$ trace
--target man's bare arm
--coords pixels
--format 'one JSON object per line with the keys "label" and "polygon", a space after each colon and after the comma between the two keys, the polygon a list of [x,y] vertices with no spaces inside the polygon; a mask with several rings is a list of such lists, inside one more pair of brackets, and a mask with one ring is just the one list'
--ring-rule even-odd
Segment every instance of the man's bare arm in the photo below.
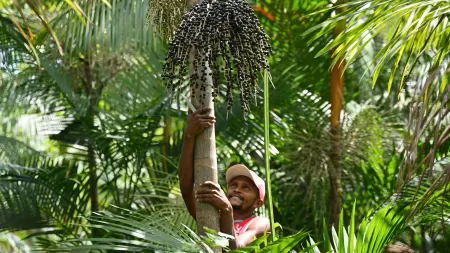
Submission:
{"label": "man's bare arm", "polygon": [[195,200],[193,194],[194,181],[193,164],[193,160],[195,140],[195,136],[190,136],[188,137],[185,133],[184,137],[179,165],[179,173],[180,189],[183,199],[190,214],[195,219],[196,215],[195,210]]}
{"label": "man's bare arm", "polygon": [[235,240],[229,240],[229,248],[233,250],[238,248],[239,244],[237,239],[235,234],[234,225],[233,209],[231,205],[225,209],[221,210],[221,215],[220,219],[221,231],[222,232],[226,234],[231,235],[236,238]]}
{"label": "man's bare arm", "polygon": [[207,108],[202,108],[193,113],[190,113],[187,120],[187,124],[186,129],[184,133],[184,137],[180,159],[179,166],[179,171],[180,189],[183,199],[190,214],[195,219],[196,215],[195,211],[194,184],[194,156],[195,138],[204,128],[212,126],[215,122],[215,117],[210,115],[211,110]]}

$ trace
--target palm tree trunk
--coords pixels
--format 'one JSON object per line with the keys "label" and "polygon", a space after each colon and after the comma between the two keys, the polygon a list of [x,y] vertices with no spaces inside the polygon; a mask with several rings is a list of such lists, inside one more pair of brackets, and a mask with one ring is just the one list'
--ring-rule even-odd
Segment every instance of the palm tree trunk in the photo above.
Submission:
{"label": "palm tree trunk", "polygon": [[[196,137],[194,156],[194,178],[195,188],[197,189],[199,184],[209,181],[216,183],[218,182],[217,169],[216,144],[215,133],[215,127],[213,126],[206,129]],[[220,223],[218,210],[209,204],[201,203],[196,203],[196,214],[197,230],[200,235],[205,233],[203,226],[220,232]],[[205,83],[199,85],[199,87],[206,86],[206,91],[202,91],[198,89],[194,92],[196,96],[192,98],[192,103],[197,110],[202,107],[211,108],[213,116],[214,114],[214,103],[212,100],[212,89],[213,85],[211,76],[207,75]],[[199,97],[202,93],[206,95],[203,99],[203,106],[200,102]],[[205,62],[206,69],[206,73],[210,73],[211,71],[207,62]],[[199,76],[203,76],[200,72],[202,68],[198,68]],[[202,82],[201,80],[197,80],[197,82]],[[192,67],[190,71],[194,71]]]}
{"label": "palm tree trunk", "polygon": [[[342,197],[343,191],[341,183],[341,163],[340,144],[341,142],[340,115],[342,108],[343,101],[344,75],[343,77],[344,69],[344,59],[342,56],[333,67],[331,71],[330,81],[331,85],[331,118],[330,122],[331,136],[331,147],[330,158],[332,165],[330,172],[330,202],[331,206],[330,213],[330,224],[338,225],[340,212],[342,208]],[[345,21],[341,21],[336,27],[334,31],[335,38],[345,29]],[[337,4],[343,4],[345,0],[337,1]],[[333,54],[334,48],[331,53]]]}
{"label": "palm tree trunk", "polygon": [[[91,216],[98,212],[99,211],[98,190],[97,184],[98,180],[96,165],[95,160],[94,146],[92,142],[92,140],[88,140],[88,156],[89,178],[90,193],[91,207]],[[95,239],[96,238],[98,237],[99,233],[98,229],[94,228],[92,228],[92,235]]]}
{"label": "palm tree trunk", "polygon": [[335,66],[332,71],[331,88],[331,147],[330,158],[332,165],[330,172],[330,201],[331,207],[330,214],[331,224],[337,226],[339,221],[339,217],[342,206],[342,201],[341,199],[343,192],[341,184],[341,168],[340,141],[341,137],[340,120],[340,113],[342,106],[343,78],[340,76],[342,71],[340,67]]}
{"label": "palm tree trunk", "polygon": [[421,225],[420,228],[420,233],[422,245],[422,251],[420,252],[424,253],[428,253],[429,252],[428,241],[426,235],[426,227],[425,225]]}
{"label": "palm tree trunk", "polygon": [[[164,123],[163,134],[162,153],[162,154],[164,158],[168,157],[167,152],[167,148],[170,144],[171,123],[172,122],[171,117],[172,116],[166,115],[165,118]],[[163,159],[163,167],[165,172],[168,173],[168,164],[166,159]]]}
{"label": "palm tree trunk", "polygon": [[[215,132],[215,127],[213,126],[206,129],[196,137],[194,156],[194,179],[195,189],[197,189],[200,184],[206,181],[218,182],[217,167],[216,145]],[[200,235],[205,234],[204,226],[216,231],[220,231],[220,222],[218,210],[209,204],[201,203],[196,203],[196,214],[197,230]],[[198,87],[206,87],[205,92],[198,89],[195,90],[195,95],[192,99],[192,103],[196,109],[203,107],[209,108],[213,111],[211,112],[214,116],[214,103],[212,100],[212,88],[213,86],[212,77],[208,74],[212,72],[207,61],[203,63],[206,68],[206,81],[203,81],[197,78]],[[200,0],[189,0],[188,4],[192,6]],[[204,76],[200,71],[204,68],[199,67],[197,71],[199,77]],[[202,94],[204,94],[202,105],[199,98]],[[193,62],[193,53],[190,54],[190,62]],[[221,248],[216,248],[214,252],[221,252]],[[190,69],[191,73],[195,70],[190,63],[191,68]]]}
{"label": "palm tree trunk", "polygon": [[[91,213],[98,212],[99,208],[98,202],[97,183],[97,177],[95,159],[93,140],[89,136],[87,137],[88,153],[88,161],[90,181]],[[87,130],[92,130],[94,127],[94,120],[96,97],[95,90],[93,86],[93,81],[92,72],[90,66],[90,62],[88,58],[84,62],[84,66],[86,82],[86,93],[90,100],[87,116],[86,114]]]}
{"label": "palm tree trunk", "polygon": [[[95,157],[94,144],[94,140],[89,136],[87,136],[87,148],[88,158],[89,180],[90,191],[91,209],[91,215],[93,215],[99,211],[98,190],[97,184],[98,180],[96,165]],[[97,99],[96,98],[97,94],[93,86],[93,79],[89,57],[84,60],[85,79],[85,89],[86,93],[90,100],[88,111],[86,118],[86,127],[87,133],[94,128],[94,121],[95,107]],[[99,230],[95,228],[92,228],[92,235],[94,238],[99,237]]]}

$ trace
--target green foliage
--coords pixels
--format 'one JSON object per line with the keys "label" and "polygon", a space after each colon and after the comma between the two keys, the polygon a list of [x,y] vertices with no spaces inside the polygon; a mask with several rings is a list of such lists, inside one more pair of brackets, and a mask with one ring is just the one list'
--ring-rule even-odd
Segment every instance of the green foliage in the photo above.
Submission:
{"label": "green foliage", "polygon": [[62,15],[54,19],[54,28],[58,33],[63,41],[63,47],[66,52],[75,57],[80,54],[86,57],[92,54],[111,54],[116,55],[122,52],[128,51],[140,51],[145,52],[153,49],[154,41],[153,35],[151,31],[152,26],[146,26],[146,18],[149,4],[149,0],[139,1],[132,1],[110,0],[110,4],[105,4],[105,1],[82,1],[79,5],[85,15],[86,23],[81,19],[78,18],[78,13],[70,12],[66,15]]}
{"label": "green foliage", "polygon": [[[302,1],[257,0],[255,9],[262,25],[271,38],[274,54],[270,61],[274,89],[270,89],[270,105],[264,102],[262,81],[258,86],[257,101],[251,105],[247,120],[243,119],[239,106],[234,106],[226,118],[226,105],[218,104],[216,129],[219,172],[234,163],[243,162],[258,173],[272,177],[274,217],[283,227],[285,236],[274,242],[266,235],[239,252],[270,252],[304,251],[379,252],[393,239],[418,248],[427,244],[420,233],[429,237],[428,247],[447,250],[448,238],[448,155],[450,150],[448,111],[448,30],[446,12],[449,3],[442,1],[349,1],[346,11],[331,18],[333,10],[327,7],[328,1]],[[0,252],[27,250],[26,242],[36,250],[109,251],[150,252],[167,247],[170,253],[188,247],[192,252],[207,251],[207,246],[225,242],[222,235],[212,233],[206,238],[198,238],[191,229],[193,221],[186,212],[177,188],[176,163],[180,151],[187,105],[183,100],[170,100],[161,82],[161,62],[166,52],[166,45],[155,40],[154,25],[145,26],[149,6],[159,1],[96,0],[98,1],[51,1],[17,1],[19,5],[0,6],[0,176],[0,223],[6,239],[0,239]],[[324,242],[315,247],[315,241],[305,241],[307,234],[299,231],[311,231],[314,239],[329,229],[323,223],[328,206],[329,132],[329,69],[332,64],[328,49],[339,46],[335,54],[347,56],[341,143],[344,191],[344,209],[341,222],[334,232],[324,234]],[[333,41],[331,32],[335,23],[343,19],[348,21],[347,31]],[[92,191],[98,192],[100,215],[91,214]],[[93,167],[98,175],[95,185],[89,182]],[[397,87],[399,98],[384,93]],[[265,216],[272,203],[268,202],[260,213]],[[267,166],[262,159],[270,155],[270,162]],[[264,140],[269,132],[271,139],[266,146]],[[172,18],[158,11],[159,18]],[[100,231],[95,240],[91,232]],[[37,4],[33,10],[27,3]],[[368,216],[368,211],[379,210]]]}
{"label": "green foliage", "polygon": [[[208,229],[207,236],[199,237],[191,230],[186,227],[181,229],[165,216],[160,216],[155,214],[148,216],[125,210],[121,210],[123,214],[104,213],[97,217],[90,218],[92,225],[105,231],[106,238],[76,239],[65,242],[63,246],[59,246],[53,250],[63,252],[87,252],[91,250],[119,250],[125,252],[151,252],[150,249],[165,252],[211,252],[211,247],[220,244],[223,248],[229,244],[225,241],[231,237]],[[328,235],[327,226],[324,221],[324,242],[316,244],[312,238],[307,238],[309,233],[300,231],[292,235],[280,238],[275,241],[269,241],[269,235],[266,234],[256,239],[248,246],[235,250],[226,250],[230,253],[261,252],[287,253],[295,249],[303,252],[320,253],[319,246],[323,246],[324,252],[382,252],[395,236],[399,234],[405,226],[410,208],[406,205],[393,203],[385,206],[366,216],[358,227],[355,222],[356,206],[355,203],[351,212],[350,225],[346,228],[344,222],[344,212],[341,213],[338,231],[333,227],[331,231],[331,240]],[[300,245],[307,245],[301,249]]]}
{"label": "green foliage", "polygon": [[[0,29],[2,32],[0,36],[0,70],[4,70],[11,71],[10,67],[14,64],[18,64],[32,62],[33,58],[28,54],[28,49],[25,45],[26,41],[23,37],[15,28],[16,28],[12,20],[5,17],[0,14]],[[15,50],[10,50],[12,48]]]}
{"label": "green foliage", "polygon": [[[66,240],[49,251],[53,252],[91,252],[94,250],[105,250],[127,252],[153,252],[157,250],[165,252],[202,252],[202,246],[196,243],[192,237],[194,233],[185,228],[180,228],[173,218],[169,218],[168,214],[159,214],[145,215],[121,209],[119,209],[121,214],[105,212],[93,217],[89,218],[89,227],[94,227],[102,230],[107,236],[103,238],[75,238],[71,240]],[[182,215],[181,211],[177,214]]]}
{"label": "green foliage", "polygon": [[[46,227],[51,227],[54,222],[74,222],[80,219],[78,215],[82,214],[86,206],[86,193],[83,192],[83,188],[78,185],[73,181],[66,179],[64,171],[55,169],[67,166],[67,163],[57,164],[49,160],[48,163],[40,166],[48,168],[52,166],[55,170],[36,169],[14,165],[0,163],[0,168],[4,174],[0,178],[1,185],[0,192],[1,210],[0,214],[1,226],[1,230],[11,231],[18,230],[25,230]],[[60,194],[65,192],[69,192],[72,194]]]}
{"label": "green foliage", "polygon": [[[235,250],[227,251],[230,253],[243,253],[247,252],[264,253],[270,252],[283,253],[291,252],[295,249],[299,247],[300,243],[302,243],[308,235],[308,233],[300,231],[292,235],[280,238],[272,242],[268,242],[269,235],[267,234],[255,240],[249,245],[246,247]],[[318,245],[314,245],[299,252],[306,252],[308,249],[316,247]]]}
{"label": "green foliage", "polygon": [[315,26],[307,32],[308,36],[314,35],[311,41],[320,39],[324,35],[329,34],[340,21],[345,21],[347,25],[344,32],[320,51],[318,55],[326,53],[332,48],[338,48],[334,51],[335,59],[345,56],[347,62],[346,67],[350,69],[357,59],[365,57],[366,49],[377,41],[385,42],[375,49],[373,58],[369,60],[370,64],[366,71],[372,80],[372,86],[378,83],[385,85],[388,94],[394,85],[398,90],[398,98],[406,95],[411,97],[414,102],[409,105],[409,111],[407,129],[404,136],[405,142],[405,152],[400,156],[399,171],[395,185],[389,183],[399,191],[411,181],[419,181],[415,185],[418,192],[422,184],[427,185],[423,201],[420,197],[413,201],[416,205],[412,211],[412,216],[417,215],[423,204],[444,189],[448,183],[448,179],[436,165],[441,160],[448,156],[448,149],[445,143],[448,138],[448,98],[448,67],[449,33],[445,11],[449,6],[447,1],[351,1],[341,6],[330,6],[311,15],[320,15],[334,11],[337,7],[343,11],[322,23]]}
{"label": "green foliage", "polygon": [[[396,207],[388,205],[378,210],[372,215],[365,217],[358,227],[355,222],[356,206],[354,203],[349,226],[347,230],[344,224],[343,212],[341,212],[340,218],[340,222],[337,228],[338,232],[337,233],[335,227],[332,227],[331,232],[331,238],[330,238],[326,229],[324,233],[323,252],[349,253],[356,252],[366,252],[381,253],[396,235],[398,235],[406,224],[405,222],[409,208],[400,207]],[[306,252],[315,253],[320,253],[319,248],[313,248]],[[314,245],[315,244],[314,240],[310,238],[310,244]],[[324,221],[324,228],[328,227]]]}
{"label": "green foliage", "polygon": [[[346,30],[342,33],[331,43],[322,49],[319,55],[334,47],[338,48],[334,53],[337,59],[345,56],[347,61],[347,67],[356,60],[371,41],[383,39],[385,41],[371,61],[371,66],[366,70],[375,69],[371,74],[373,86],[383,72],[385,64],[391,65],[389,76],[386,86],[389,94],[393,83],[398,83],[399,95],[407,81],[413,82],[406,88],[419,103],[412,104],[408,121],[408,127],[406,162],[402,166],[397,187],[401,186],[415,175],[421,174],[424,169],[432,173],[436,153],[447,139],[447,134],[444,125],[448,125],[448,100],[443,98],[448,95],[448,73],[449,31],[445,11],[449,6],[448,1],[390,1],[375,0],[371,1],[352,1],[336,8],[343,8],[344,11],[310,29],[309,33],[316,32],[312,40],[320,39],[321,35],[329,33],[337,24],[341,20],[346,20],[347,24]],[[423,140],[424,150],[419,152],[416,148],[421,145],[419,140]],[[321,11],[331,11],[334,7]],[[436,117],[436,120],[429,120]]]}
{"label": "green foliage", "polygon": [[429,51],[434,51],[429,62],[435,67],[441,65],[448,54],[450,42],[448,36],[450,31],[447,24],[446,11],[449,7],[448,1],[441,0],[417,1],[419,0],[397,1],[371,0],[373,1],[352,1],[343,5],[344,11],[323,23],[313,28],[308,32],[316,32],[314,39],[330,32],[336,25],[339,20],[347,20],[347,32],[341,34],[329,45],[321,50],[318,54],[324,54],[332,48],[337,47],[335,61],[345,55],[349,63],[353,63],[369,42],[378,36],[382,36],[387,39],[387,42],[374,58],[371,65],[375,68],[373,75],[373,86],[380,75],[383,66],[388,59],[395,58],[396,60],[391,69],[390,78],[387,84],[388,93],[396,77],[397,70],[401,73],[399,89],[401,89],[421,57],[426,55]]}
{"label": "green foliage", "polygon": [[[167,98],[157,80],[160,64],[156,59],[164,53],[154,53],[151,49],[144,53],[138,53],[140,46],[148,45],[127,37],[129,49],[125,44],[114,39],[115,32],[120,32],[119,25],[100,18],[86,27],[75,17],[75,13],[64,14],[57,8],[55,31],[62,33],[61,40],[71,45],[70,39],[90,44],[98,43],[101,49],[91,52],[82,50],[90,47],[80,43],[77,47],[66,47],[70,54],[63,57],[56,55],[51,42],[42,41],[40,60],[43,68],[31,61],[20,66],[7,62],[6,67],[11,67],[18,75],[5,75],[0,85],[1,93],[6,95],[1,101],[0,112],[5,121],[1,128],[0,161],[2,172],[0,198],[3,208],[0,216],[3,229],[10,231],[28,229],[46,229],[45,233],[38,232],[32,235],[40,238],[38,244],[50,247],[58,241],[91,233],[88,220],[81,222],[79,216],[90,214],[92,191],[99,195],[101,209],[108,209],[113,205],[128,208],[140,209],[144,213],[160,211],[166,215],[183,210],[173,175],[174,166],[170,157],[164,157],[172,152],[177,154],[180,138],[177,122],[173,123],[175,140],[170,143],[163,137],[161,124],[170,113],[176,114],[178,110],[167,110]],[[126,16],[132,16],[136,6],[122,6],[126,1],[114,1],[111,7],[97,1],[93,6],[80,5],[88,15],[109,15],[125,27],[124,21]],[[89,170],[93,165],[98,173],[98,186],[91,186]],[[10,37],[19,41],[15,44],[10,44],[31,58],[31,50],[20,50],[20,36]],[[116,55],[119,47],[127,51],[132,47],[136,52],[122,56]],[[190,225],[193,221],[183,214],[178,222]],[[108,24],[108,29],[102,33],[102,20]],[[69,222],[83,224],[83,226],[65,225]],[[134,25],[144,25],[146,20],[142,19]],[[165,150],[161,150],[161,143],[167,143]],[[142,42],[147,40],[140,31]],[[93,152],[94,161],[88,159]],[[116,38],[125,38],[122,33]],[[145,9],[137,8],[145,14]],[[92,59],[88,54],[96,55]],[[35,148],[45,152],[36,152]],[[119,11],[119,3],[123,8]]]}
{"label": "green foliage", "polygon": [[31,253],[31,250],[26,241],[20,239],[20,238],[23,234],[6,233],[2,233],[1,235],[0,233],[0,251],[3,252],[8,252],[27,253]]}
{"label": "green foliage", "polygon": [[[345,208],[349,211],[355,198],[358,204],[357,218],[361,219],[370,210],[378,207],[379,203],[388,199],[395,189],[394,185],[395,175],[399,171],[400,167],[396,153],[391,149],[401,144],[401,133],[402,125],[395,116],[399,112],[394,110],[387,110],[383,108],[385,102],[370,101],[362,105],[352,101],[346,105],[343,115],[341,141],[342,167],[344,174],[345,189],[346,195],[344,201]],[[332,165],[329,156],[330,148],[328,144],[330,140],[328,120],[318,112],[310,111],[311,118],[299,120],[292,128],[300,131],[293,130],[290,136],[291,140],[287,141],[288,146],[286,150],[289,160],[284,162],[283,172],[287,174],[276,178],[282,183],[276,185],[277,207],[281,215],[277,218],[279,222],[287,218],[285,228],[298,227],[306,225],[319,235],[321,230],[323,217],[327,216],[329,205],[328,193],[329,185],[329,169]],[[316,100],[320,107],[326,110],[328,103],[320,100],[313,96],[305,96],[302,101]]]}

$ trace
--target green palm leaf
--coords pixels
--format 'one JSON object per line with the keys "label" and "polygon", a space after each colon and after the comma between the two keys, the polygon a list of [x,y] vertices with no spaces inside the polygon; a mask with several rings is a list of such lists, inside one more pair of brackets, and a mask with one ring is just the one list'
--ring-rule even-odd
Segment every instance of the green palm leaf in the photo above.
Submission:
{"label": "green palm leaf", "polygon": [[88,219],[91,224],[94,224],[89,226],[101,229],[107,232],[109,236],[104,238],[78,239],[70,240],[57,247],[54,251],[59,252],[88,252],[94,250],[114,250],[130,252],[150,252],[157,250],[164,252],[204,252],[204,248],[200,245],[196,243],[196,240],[188,229],[179,229],[173,221],[167,217],[154,214],[149,216],[130,211],[122,210],[123,215],[104,213],[100,214],[96,217],[92,217]]}
{"label": "green palm leaf", "polygon": [[0,66],[0,70],[13,71],[19,64],[23,64],[33,62],[34,57],[32,55],[32,51],[26,46],[27,42],[18,30],[16,26],[12,20],[7,18],[0,14]]}
{"label": "green palm leaf", "polygon": [[[51,227],[58,223],[62,224],[69,221],[78,221],[77,215],[84,212],[83,207],[84,189],[75,182],[66,178],[65,174],[64,167],[59,167],[53,162],[49,160],[47,164],[41,165],[44,169],[37,169],[30,167],[26,167],[0,162],[0,169],[4,172],[0,178],[0,205],[2,206],[0,216],[2,226],[1,230],[23,230],[47,227]],[[48,170],[53,163],[53,170]],[[43,159],[39,159],[41,163]]]}
{"label": "green palm leaf", "polygon": [[[448,54],[450,42],[448,38],[450,33],[445,16],[450,6],[448,2],[443,0],[436,0],[418,1],[414,0],[400,1],[372,0],[374,1],[357,1],[348,3],[345,7],[347,10],[337,15],[326,22],[309,30],[309,33],[316,32],[315,39],[328,33],[339,20],[347,20],[348,25],[346,31],[338,36],[334,41],[320,51],[318,55],[323,54],[336,47],[335,60],[345,55],[348,62],[347,66],[354,61],[368,43],[376,37],[381,36],[387,38],[387,43],[378,53],[372,61],[372,65],[375,69],[373,77],[374,86],[383,67],[389,59],[397,59],[391,68],[391,77],[388,83],[388,91],[390,91],[395,75],[400,72],[401,78],[399,89],[401,89],[404,82],[416,65],[419,59],[427,52],[433,51],[431,63],[435,66],[439,66]],[[364,22],[359,21],[363,18]]]}
{"label": "green palm leaf", "polygon": [[86,14],[86,25],[76,12],[70,12],[66,15],[62,15],[52,20],[52,24],[58,36],[63,42],[63,49],[71,55],[80,53],[87,56],[93,53],[105,53],[112,52],[116,53],[126,51],[141,51],[152,50],[153,46],[153,34],[150,29],[146,24],[146,19],[149,2],[148,0],[140,1],[109,0],[109,5],[101,1],[83,2],[79,5],[81,10]]}

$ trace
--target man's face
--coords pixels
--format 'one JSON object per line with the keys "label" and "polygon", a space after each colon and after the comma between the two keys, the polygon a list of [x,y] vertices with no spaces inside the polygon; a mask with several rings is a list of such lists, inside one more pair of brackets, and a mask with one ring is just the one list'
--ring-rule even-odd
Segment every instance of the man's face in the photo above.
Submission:
{"label": "man's face", "polygon": [[251,209],[255,209],[261,206],[263,202],[259,198],[259,193],[257,188],[253,181],[247,177],[243,176],[239,176],[234,178],[229,182],[228,186],[227,196],[234,210],[239,210],[246,211]]}

